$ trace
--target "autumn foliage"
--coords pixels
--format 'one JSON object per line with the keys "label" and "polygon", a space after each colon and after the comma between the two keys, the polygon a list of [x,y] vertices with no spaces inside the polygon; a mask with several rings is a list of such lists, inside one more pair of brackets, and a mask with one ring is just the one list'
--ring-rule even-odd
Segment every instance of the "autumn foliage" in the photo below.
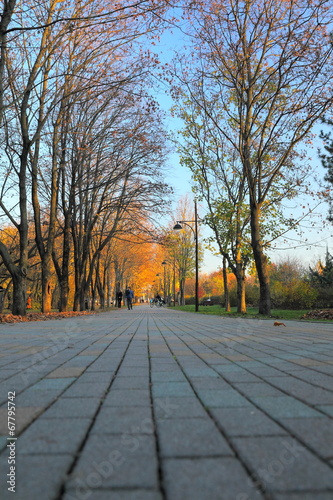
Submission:
{"label": "autumn foliage", "polygon": [[[157,292],[184,304],[195,270],[192,212],[186,207],[179,207],[179,220],[191,221],[175,238],[171,227],[161,229],[160,220],[170,205],[171,188],[165,184],[163,171],[169,152],[162,114],[154,97],[158,58],[152,48],[167,25],[168,12],[175,2],[164,0],[103,2],[96,0],[40,2],[36,0],[20,1],[3,2],[0,23],[0,142],[1,146],[0,181],[0,245],[1,301],[16,316],[26,316],[27,305],[47,313],[57,308],[62,312],[111,307],[117,292],[130,284],[142,301]],[[267,249],[283,225],[287,229],[296,223],[281,216],[284,200],[293,198],[301,188],[311,190],[305,183],[309,170],[302,147],[310,144],[314,126],[333,105],[332,82],[333,53],[332,48],[333,1],[192,0],[181,2],[183,30],[191,41],[173,68],[169,67],[165,79],[175,100],[175,112],[184,122],[181,163],[192,170],[195,194],[207,204],[209,213],[204,221],[213,229],[224,264],[224,292],[228,287],[227,267],[236,278],[238,309],[244,313],[251,283],[247,274],[250,262],[254,260],[259,284],[258,312],[267,314],[280,293],[278,283],[273,291]],[[290,297],[307,292],[305,281],[300,288],[289,286]],[[213,286],[200,284],[199,296],[217,291]]]}
{"label": "autumn foliage", "polygon": [[90,312],[75,312],[71,311],[66,313],[29,313],[24,316],[8,314],[0,314],[0,323],[15,323],[35,321],[40,321],[57,320],[85,315],[94,314]]}

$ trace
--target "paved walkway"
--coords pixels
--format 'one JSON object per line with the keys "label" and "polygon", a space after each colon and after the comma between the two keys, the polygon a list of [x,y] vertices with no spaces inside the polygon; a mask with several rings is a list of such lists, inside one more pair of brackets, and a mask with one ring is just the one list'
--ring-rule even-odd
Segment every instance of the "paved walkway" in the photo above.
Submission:
{"label": "paved walkway", "polygon": [[[228,319],[139,306],[130,311],[124,310],[58,321],[0,325],[0,374],[1,378],[0,409],[0,499],[31,500],[333,500],[333,325],[286,321],[286,327],[273,327],[273,321]],[[7,395],[15,391],[15,439],[9,439]]]}

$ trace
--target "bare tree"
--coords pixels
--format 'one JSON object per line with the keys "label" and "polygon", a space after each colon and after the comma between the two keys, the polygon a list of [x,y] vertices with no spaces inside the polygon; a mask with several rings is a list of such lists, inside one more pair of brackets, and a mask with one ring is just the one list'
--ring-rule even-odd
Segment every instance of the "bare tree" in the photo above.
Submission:
{"label": "bare tree", "polygon": [[[188,221],[181,224],[182,229],[179,231],[171,233],[171,227],[173,227],[175,221],[171,222],[170,229],[170,233],[164,238],[166,246],[168,250],[170,262],[173,262],[178,275],[179,289],[179,302],[181,305],[185,305],[185,287],[187,278],[192,277],[196,269],[196,253],[195,230],[195,215],[190,206],[190,202],[187,195],[186,197],[180,199],[177,209],[177,220],[182,221]],[[201,245],[199,245],[199,264],[202,257]]]}
{"label": "bare tree", "polygon": [[281,2],[272,0],[263,3],[258,0],[243,1],[209,2],[196,0],[188,3],[187,13],[191,21],[191,33],[195,36],[192,53],[191,67],[181,74],[182,84],[190,94],[190,99],[204,111],[209,108],[206,103],[216,101],[221,111],[218,122],[215,116],[209,115],[212,123],[239,155],[246,178],[250,208],[251,243],[260,285],[259,313],[270,314],[269,280],[261,226],[263,209],[266,203],[290,194],[288,186],[293,190],[302,184],[307,165],[301,166],[297,160],[304,159],[298,145],[309,138],[315,123],[331,105],[333,100],[331,89],[332,47],[330,35],[330,28],[333,18],[332,1],[316,0],[312,2],[306,0]]}
{"label": "bare tree", "polygon": [[212,125],[208,115],[213,114],[218,121],[219,108],[214,102],[213,108],[202,110],[185,95],[177,104],[174,109],[184,122],[184,128],[181,132],[181,139],[177,142],[182,164],[191,170],[195,185],[194,189],[199,199],[204,201],[208,211],[203,221],[212,229],[214,236],[208,239],[210,243],[216,242],[220,253],[227,262],[237,280],[237,310],[242,313],[246,313],[245,282],[245,272],[250,259],[249,231],[250,213],[247,201],[248,195],[244,171],[235,151],[230,149],[219,129]]}
{"label": "bare tree", "polygon": [[[62,180],[64,155],[59,149],[59,139],[66,147],[66,128],[62,122],[68,115],[68,98],[98,86],[100,97],[109,86],[119,88],[124,82],[132,79],[133,75],[120,70],[121,63],[128,57],[127,67],[133,63],[134,44],[139,37],[148,32],[152,37],[161,24],[169,2],[156,3],[150,0],[120,2],[111,10],[94,0],[64,3],[58,1],[42,3],[33,0],[16,10],[16,2],[5,1],[0,25],[1,49],[0,74],[0,120],[4,125],[3,141],[7,144],[4,150],[6,157],[0,207],[4,215],[18,229],[20,240],[20,256],[18,262],[14,262],[4,242],[0,239],[0,254],[13,279],[14,292],[14,314],[26,314],[26,281],[28,269],[28,208],[33,202],[37,246],[42,261],[43,309],[50,310],[49,278],[52,271],[52,256],[56,227],[56,210],[59,184]],[[43,207],[41,202],[40,177],[47,176],[43,169],[42,157],[46,158],[45,150],[46,138],[52,136],[54,141],[49,179],[51,184]],[[68,252],[69,211],[64,221],[64,253]],[[7,192],[15,190],[17,185],[18,206],[8,201]],[[43,210],[49,215],[47,236],[43,226]],[[141,79],[148,72],[147,67],[141,66]],[[62,273],[67,273],[65,258]],[[59,111],[57,116],[53,114],[51,118],[54,109]],[[7,43],[8,35],[12,39]],[[135,51],[139,57],[139,48]]]}

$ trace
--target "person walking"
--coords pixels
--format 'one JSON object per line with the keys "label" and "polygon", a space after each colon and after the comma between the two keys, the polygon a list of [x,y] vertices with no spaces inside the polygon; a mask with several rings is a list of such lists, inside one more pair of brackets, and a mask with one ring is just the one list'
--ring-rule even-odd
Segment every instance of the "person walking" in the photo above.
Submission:
{"label": "person walking", "polygon": [[121,290],[119,290],[117,294],[117,302],[118,308],[121,308],[122,298],[123,300],[123,294]]}
{"label": "person walking", "polygon": [[134,294],[130,287],[128,287],[125,292],[125,296],[127,301],[128,310],[131,310],[132,308],[132,301],[134,297]]}

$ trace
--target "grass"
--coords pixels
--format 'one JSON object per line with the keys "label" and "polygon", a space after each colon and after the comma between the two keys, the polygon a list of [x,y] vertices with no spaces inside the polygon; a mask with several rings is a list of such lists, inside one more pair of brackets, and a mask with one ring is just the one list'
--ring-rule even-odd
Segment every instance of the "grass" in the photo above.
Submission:
{"label": "grass", "polygon": [[[217,305],[211,306],[199,306],[199,313],[204,314],[211,314],[226,317],[232,317],[255,318],[265,318],[269,319],[273,318],[277,319],[294,320],[300,320],[304,314],[308,313],[308,310],[288,310],[272,309],[270,316],[265,316],[258,314],[258,308],[248,307],[246,314],[237,313],[236,308],[232,308],[231,312],[226,312],[221,306]],[[173,309],[189,312],[195,312],[195,305],[187,305],[185,306],[177,306]]]}

